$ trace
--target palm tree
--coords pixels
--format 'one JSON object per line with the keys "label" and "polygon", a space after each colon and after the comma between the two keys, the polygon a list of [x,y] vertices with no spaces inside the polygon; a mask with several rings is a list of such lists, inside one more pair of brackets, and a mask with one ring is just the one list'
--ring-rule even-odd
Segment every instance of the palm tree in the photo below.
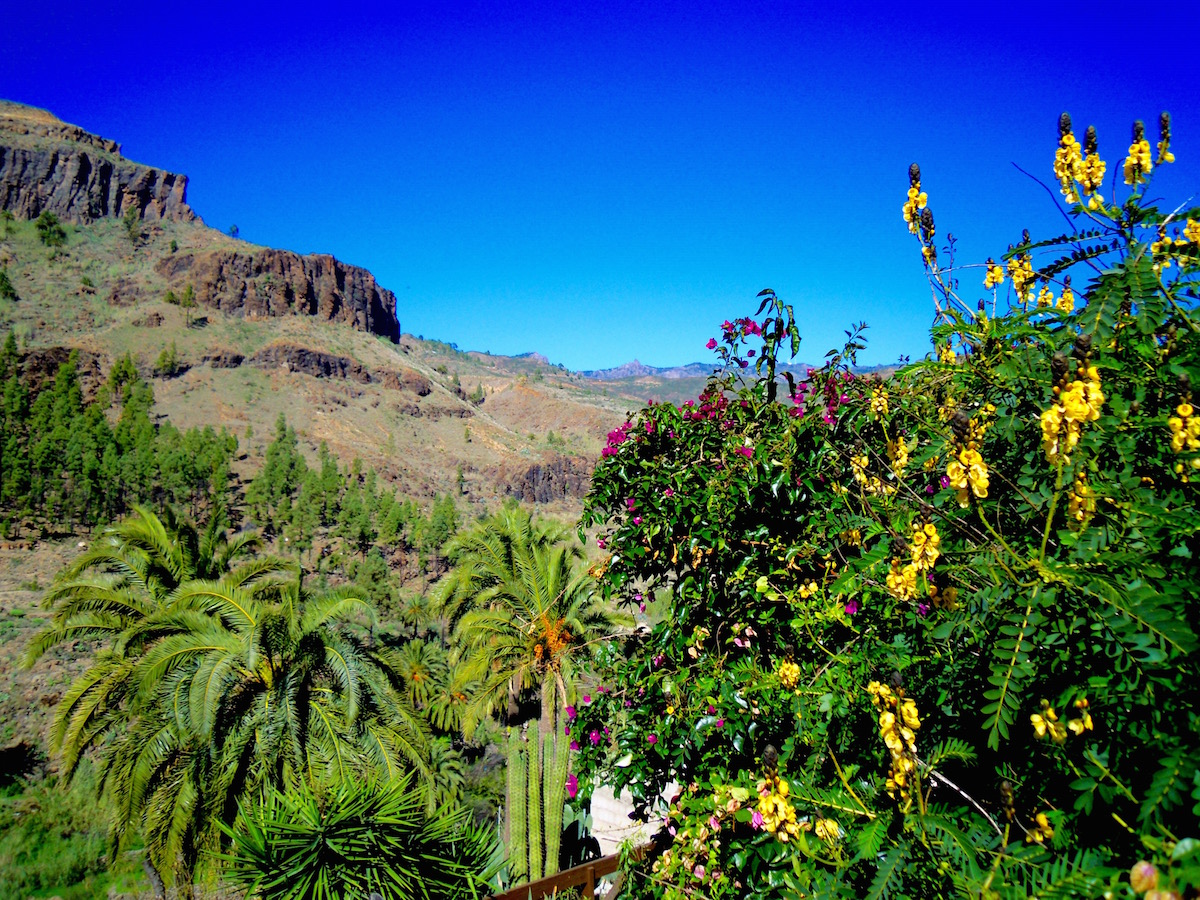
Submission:
{"label": "palm tree", "polygon": [[202,850],[219,840],[217,823],[231,821],[242,798],[333,772],[342,774],[372,766],[390,776],[413,767],[429,782],[427,728],[402,695],[397,676],[355,623],[374,623],[374,610],[354,588],[310,593],[291,565],[269,557],[249,557],[258,540],[250,534],[227,539],[222,523],[212,522],[202,532],[179,520],[138,509],[132,518],[107,530],[93,548],[68,568],[48,596],[55,616],[29,652],[30,663],[56,643],[81,637],[106,639],[94,666],[72,684],[57,708],[51,738],[69,776],[88,749],[98,750],[101,790],[118,800],[110,835],[114,849],[140,832],[157,871],[175,870],[177,883],[190,883]]}
{"label": "palm tree", "polygon": [[139,659],[129,679],[137,688],[129,727],[102,750],[103,787],[121,799],[113,841],[120,843],[138,825],[154,865],[175,867],[178,881],[190,882],[202,850],[218,846],[221,822],[229,823],[240,801],[268,790],[374,769],[390,777],[415,768],[430,782],[426,727],[395,686],[395,675],[363,639],[363,623],[373,623],[374,611],[354,587],[310,594],[297,578],[272,596],[223,582],[192,581],[180,586],[173,607],[155,621],[158,637]]}
{"label": "palm tree", "polygon": [[570,699],[577,666],[590,644],[628,622],[603,604],[594,593],[594,580],[577,562],[583,559],[580,547],[563,543],[568,533],[564,526],[536,523],[519,506],[506,509],[447,543],[446,554],[457,562],[438,594],[439,605],[453,624],[452,643],[457,659],[465,661],[481,683],[464,724],[469,734],[482,718],[503,708],[508,721],[516,720],[521,693],[536,686],[541,690],[542,732],[555,731],[558,712]]}
{"label": "palm tree", "polygon": [[557,872],[564,792],[569,763],[566,738],[560,734],[559,713],[572,695],[578,667],[587,660],[589,644],[614,631],[621,619],[597,599],[592,578],[578,563],[583,555],[577,545],[566,544],[564,528],[536,523],[518,507],[510,507],[450,541],[445,553],[457,563],[438,594],[439,605],[452,625],[453,660],[481,682],[463,716],[463,732],[469,736],[483,719],[501,710],[510,726],[516,723],[522,694],[536,688],[540,695],[541,713],[535,738],[526,739],[510,727],[507,813],[510,875],[537,878]]}

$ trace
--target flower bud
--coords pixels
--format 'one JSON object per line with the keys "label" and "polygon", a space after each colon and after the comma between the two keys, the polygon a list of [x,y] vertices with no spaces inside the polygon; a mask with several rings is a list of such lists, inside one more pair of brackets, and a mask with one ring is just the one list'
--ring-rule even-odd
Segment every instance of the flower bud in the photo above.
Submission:
{"label": "flower bud", "polygon": [[1072,132],[1072,122],[1069,113],[1064,111],[1059,117],[1058,124],[1060,139],[1068,134]]}
{"label": "flower bud", "polygon": [[1170,113],[1164,110],[1160,115],[1159,119],[1160,139],[1164,142],[1168,142],[1170,138]]}
{"label": "flower bud", "polygon": [[1145,127],[1142,120],[1137,120],[1133,123],[1132,132],[1132,140],[1135,144],[1145,139]]}
{"label": "flower bud", "polygon": [[1157,886],[1158,878],[1158,871],[1155,866],[1144,860],[1136,863],[1130,871],[1130,883],[1135,892],[1142,893],[1153,889]]}
{"label": "flower bud", "polygon": [[1089,125],[1085,131],[1084,155],[1089,156],[1098,152],[1098,143],[1096,130],[1094,126]]}
{"label": "flower bud", "polygon": [[920,183],[921,175],[920,169],[918,164],[915,162],[909,166],[909,171],[910,187],[919,187]]}

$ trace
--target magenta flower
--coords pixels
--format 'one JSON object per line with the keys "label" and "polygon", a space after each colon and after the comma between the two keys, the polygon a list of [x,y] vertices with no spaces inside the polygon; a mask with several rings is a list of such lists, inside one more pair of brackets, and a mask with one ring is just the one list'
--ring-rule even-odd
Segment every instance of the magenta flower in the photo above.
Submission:
{"label": "magenta flower", "polygon": [[606,542],[602,539],[597,539],[597,545],[599,549],[606,549]]}
{"label": "magenta flower", "polygon": [[700,880],[703,880],[705,876],[705,867],[701,864],[697,863],[693,871],[694,877]]}
{"label": "magenta flower", "polygon": [[564,735],[569,737],[570,733],[570,726],[569,724],[564,726]]}
{"label": "magenta flower", "polygon": [[674,492],[672,488],[668,487],[663,492],[664,496],[669,498],[673,496],[675,492]]}
{"label": "magenta flower", "polygon": [[706,344],[706,348],[710,350],[714,350],[717,346],[717,342],[715,338],[710,338]]}
{"label": "magenta flower", "polygon": [[709,704],[707,707],[707,715],[711,715],[715,714],[716,710],[713,705]]}
{"label": "magenta flower", "polygon": [[632,498],[626,498],[625,503],[628,511],[633,511],[636,505],[636,501]]}
{"label": "magenta flower", "polygon": [[652,745],[657,743],[657,735],[652,733],[647,736],[647,742]]}
{"label": "magenta flower", "polygon": [[748,446],[744,446],[737,448],[737,452],[742,455],[748,459],[752,458],[754,454],[753,448]]}
{"label": "magenta flower", "polygon": [[585,705],[590,705],[592,699],[590,694],[585,694],[583,697],[583,701]]}
{"label": "magenta flower", "polygon": [[720,718],[715,722],[715,727],[719,729],[724,727],[726,721],[722,718]]}
{"label": "magenta flower", "polygon": [[760,811],[755,810],[752,816],[751,821],[752,827],[759,829],[762,827],[764,819]]}
{"label": "magenta flower", "polygon": [[860,609],[860,602],[856,599],[852,599],[845,604],[844,611],[849,615],[854,615],[858,613]]}
{"label": "magenta flower", "polygon": [[589,734],[589,738],[590,742],[594,745],[599,745],[601,738],[600,733],[597,729],[593,729]]}
{"label": "magenta flower", "polygon": [[575,751],[579,751],[580,747],[579,743],[574,739],[570,741],[570,750]]}
{"label": "magenta flower", "polygon": [[639,516],[635,516],[632,521],[635,526],[642,524],[642,518]]}
{"label": "magenta flower", "polygon": [[943,475],[940,480],[940,486],[944,489],[950,487],[950,481],[949,476]]}
{"label": "magenta flower", "polygon": [[574,799],[578,792],[578,777],[573,773],[568,776],[566,783],[566,787],[569,798]]}
{"label": "magenta flower", "polygon": [[568,720],[573,720],[576,718],[577,712],[576,708],[572,705],[568,705],[565,709],[566,715],[567,713]]}

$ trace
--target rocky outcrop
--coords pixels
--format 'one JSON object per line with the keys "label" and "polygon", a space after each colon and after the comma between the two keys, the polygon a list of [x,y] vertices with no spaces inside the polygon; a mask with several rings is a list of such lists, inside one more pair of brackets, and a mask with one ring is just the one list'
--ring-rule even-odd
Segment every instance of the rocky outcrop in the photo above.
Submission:
{"label": "rocky outcrop", "polygon": [[60,346],[32,349],[24,353],[22,359],[23,373],[32,396],[54,383],[59,367],[67,362],[72,352],[77,353],[76,370],[83,398],[89,402],[94,399],[99,389],[106,381],[104,370],[106,363],[103,357],[90,351]]}
{"label": "rocky outcrop", "polygon": [[23,219],[33,219],[48,210],[64,221],[86,224],[102,218],[124,216],[129,208],[136,208],[140,219],[155,221],[165,219],[194,221],[197,217],[186,201],[187,177],[139,164],[122,157],[119,144],[65,123],[44,111],[0,100],[0,207]]}
{"label": "rocky outcrop", "polygon": [[245,359],[244,355],[235,351],[224,349],[214,349],[202,357],[202,362],[215,369],[230,369],[239,367]]}
{"label": "rocky outcrop", "polygon": [[589,490],[594,461],[573,457],[557,456],[547,461],[530,466],[522,472],[502,473],[498,480],[505,485],[505,493],[518,500],[545,503],[568,498],[583,498]]}
{"label": "rocky outcrop", "polygon": [[219,249],[196,253],[179,253],[163,258],[156,266],[156,271],[171,283],[176,294],[181,294],[187,285],[192,285],[198,303],[230,315],[254,319],[294,315],[308,315],[332,322],[341,322],[359,330],[398,341],[400,332],[393,293],[379,286],[370,271],[342,263],[330,255],[320,254],[304,256],[285,250],[257,249],[244,252],[231,249]]}
{"label": "rocky outcrop", "polygon": [[[329,378],[352,381],[362,384],[379,384],[385,388],[409,392],[421,397],[428,396],[432,390],[431,383],[417,372],[384,370],[372,371],[354,360],[295,344],[284,342],[277,342],[263,348],[250,357],[250,364],[267,369],[276,368],[320,378]],[[230,351],[213,351],[203,359],[214,367],[231,368],[241,364],[243,357]],[[472,410],[443,412],[442,415],[471,416]],[[419,407],[414,406],[411,415],[422,415]]]}
{"label": "rocky outcrop", "polygon": [[355,381],[361,384],[368,384],[373,380],[368,370],[352,360],[296,345],[282,343],[269,345],[256,353],[250,358],[251,364],[263,368],[279,368],[320,378],[335,378]]}

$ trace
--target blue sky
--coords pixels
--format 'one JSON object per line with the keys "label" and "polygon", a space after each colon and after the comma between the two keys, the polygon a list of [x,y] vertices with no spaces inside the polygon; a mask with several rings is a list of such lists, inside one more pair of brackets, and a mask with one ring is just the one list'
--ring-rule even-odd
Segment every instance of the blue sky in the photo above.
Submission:
{"label": "blue sky", "polygon": [[[633,359],[664,366],[708,358],[704,345],[722,320],[754,311],[756,292],[770,286],[796,307],[804,336],[801,357],[817,361],[853,321],[869,323],[869,364],[925,353],[931,308],[918,250],[900,219],[910,161],[920,161],[940,235],[955,233],[963,263],[999,254],[1026,227],[1047,237],[1063,224],[1046,192],[1011,164],[1050,180],[1058,112],[1070,110],[1079,132],[1094,123],[1111,173],[1126,153],[1131,120],[1143,117],[1156,141],[1158,111],[1173,112],[1177,161],[1155,183],[1175,203],[1200,192],[1200,94],[1190,73],[1200,33],[1200,8],[1091,4],[1059,15],[1050,4],[992,6],[974,15],[968,6],[685,2],[534,5],[403,3],[335,12],[330,3],[76,4],[55,5],[15,4],[5,12],[6,50],[0,57],[0,96],[46,108],[61,118],[123,143],[126,156],[190,176],[189,201],[210,226],[236,225],[247,241],[305,252],[326,252],[369,269],[395,294],[403,330],[498,354],[536,350],[573,369],[608,367]],[[965,293],[982,295],[982,274],[964,273]]]}

